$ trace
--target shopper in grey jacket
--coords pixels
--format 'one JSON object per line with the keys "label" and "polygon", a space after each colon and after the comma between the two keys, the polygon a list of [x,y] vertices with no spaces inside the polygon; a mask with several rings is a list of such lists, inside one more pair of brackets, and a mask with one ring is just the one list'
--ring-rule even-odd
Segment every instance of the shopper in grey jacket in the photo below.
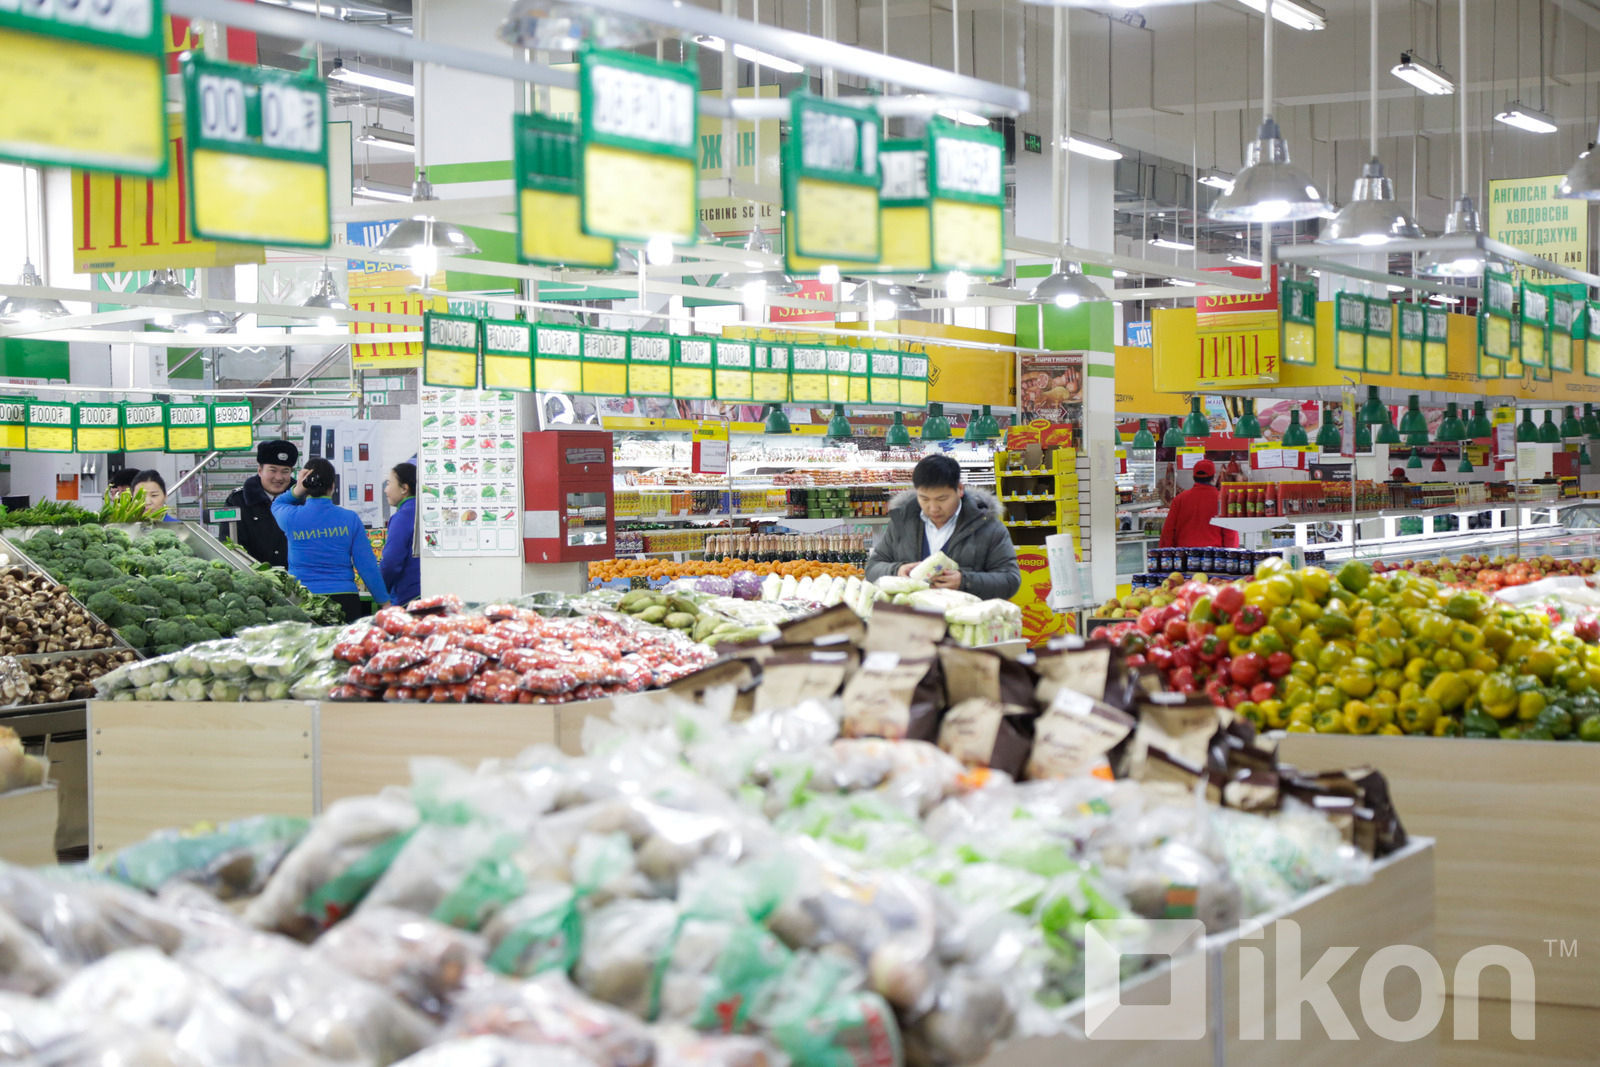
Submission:
{"label": "shopper in grey jacket", "polygon": [[912,471],[913,490],[897,495],[891,502],[889,523],[873,547],[866,566],[869,581],[888,575],[904,575],[935,551],[942,551],[959,565],[961,572],[940,574],[931,581],[935,587],[956,588],[985,599],[1008,599],[1020,589],[1021,577],[1016,555],[995,497],[985,491],[962,486],[960,464],[943,453],[926,456]]}

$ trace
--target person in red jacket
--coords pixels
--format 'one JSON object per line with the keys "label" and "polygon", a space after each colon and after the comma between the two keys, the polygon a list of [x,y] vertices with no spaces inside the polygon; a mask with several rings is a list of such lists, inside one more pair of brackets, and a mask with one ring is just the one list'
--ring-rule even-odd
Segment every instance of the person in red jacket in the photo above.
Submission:
{"label": "person in red jacket", "polygon": [[1194,485],[1173,499],[1163,526],[1158,547],[1239,547],[1238,532],[1213,525],[1211,521],[1219,513],[1219,493],[1214,484],[1216,466],[1208,459],[1201,459],[1193,471]]}

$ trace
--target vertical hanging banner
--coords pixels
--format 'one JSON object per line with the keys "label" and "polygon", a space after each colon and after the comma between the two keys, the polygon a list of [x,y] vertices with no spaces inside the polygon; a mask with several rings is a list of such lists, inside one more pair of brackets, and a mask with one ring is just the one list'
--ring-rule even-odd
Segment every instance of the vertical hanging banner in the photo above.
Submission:
{"label": "vertical hanging banner", "polygon": [[628,396],[668,397],[672,395],[672,368],[674,338],[669,334],[630,333],[628,337]]}
{"label": "vertical hanging banner", "polygon": [[514,166],[517,188],[518,255],[521,262],[576,267],[611,268],[616,258],[615,243],[607,238],[590,236],[583,231],[578,124],[541,115],[517,115],[513,117]]}
{"label": "vertical hanging banner", "polygon": [[1573,372],[1576,363],[1582,361],[1586,324],[1585,305],[1582,298],[1571,293],[1557,290],[1551,293],[1549,348],[1552,369],[1563,372]]}
{"label": "vertical hanging banner", "polygon": [[1365,368],[1366,322],[1366,298],[1360,294],[1341,292],[1335,295],[1335,367],[1340,370],[1362,372]]}
{"label": "vertical hanging banner", "polygon": [[1546,288],[1523,281],[1521,288],[1520,320],[1522,327],[1522,342],[1520,348],[1520,359],[1524,365],[1544,369],[1548,364],[1547,343],[1550,309],[1549,294]]}
{"label": "vertical hanging banner", "polygon": [[814,97],[805,92],[791,96],[791,126],[784,157],[785,255],[790,273],[815,273],[823,264],[845,262],[877,263],[881,253],[879,120],[874,112]]}
{"label": "vertical hanging banner", "polygon": [[879,158],[881,171],[879,195],[879,217],[882,247],[875,271],[885,273],[927,272],[933,270],[933,256],[928,183],[929,152],[927,139],[883,142],[880,146]]}
{"label": "vertical hanging banner", "polygon": [[1004,138],[996,131],[953,123],[935,118],[928,124],[930,212],[934,269],[940,271],[956,270],[976,274],[992,275],[1001,273],[1004,266]]}
{"label": "vertical hanging banner", "polygon": [[1489,358],[1503,361],[1513,358],[1511,327],[1516,291],[1509,273],[1487,268],[1484,273],[1484,299],[1480,307],[1480,342],[1483,355]]}
{"label": "vertical hanging banner", "polygon": [[589,395],[618,396],[626,395],[628,346],[626,333],[600,330],[585,330],[582,337],[581,392]]}
{"label": "vertical hanging banner", "polygon": [[619,52],[587,51],[580,56],[582,230],[591,236],[644,241],[657,237],[685,243],[695,242],[698,230],[697,131],[697,78],[692,68]]}
{"label": "vertical hanging banner", "polygon": [[1423,355],[1425,377],[1444,378],[1448,375],[1448,348],[1449,314],[1444,308],[1425,306],[1425,337]]}
{"label": "vertical hanging banner", "polygon": [[9,450],[23,450],[26,446],[27,400],[19,397],[2,397],[0,401],[0,447]]}
{"label": "vertical hanging banner", "polygon": [[481,333],[479,320],[473,317],[428,311],[424,315],[424,339],[422,377],[423,385],[476,390],[479,386],[478,364],[480,352]]}
{"label": "vertical hanging banner", "polygon": [[1314,365],[1316,361],[1316,313],[1317,305],[1315,284],[1285,280],[1281,286],[1281,305],[1283,330],[1283,362],[1301,365]]}
{"label": "vertical hanging banner", "polygon": [[489,390],[534,391],[533,346],[533,328],[524,321],[487,319],[482,322],[483,344],[483,387]]}
{"label": "vertical hanging banner", "polygon": [[1393,347],[1394,319],[1394,305],[1382,297],[1368,297],[1366,303],[1366,338],[1364,358],[1365,373],[1390,374],[1394,370]]}
{"label": "vertical hanging banner", "polygon": [[247,400],[234,401],[220,401],[212,404],[210,409],[211,445],[212,450],[240,452],[251,450],[253,446],[253,408]]}
{"label": "vertical hanging banner", "polygon": [[158,177],[165,174],[168,164],[164,110],[163,15],[161,0],[64,0],[57,2],[0,2],[0,145],[0,157],[24,162]]}
{"label": "vertical hanging banner", "polygon": [[76,429],[75,450],[81,453],[112,452],[122,450],[122,406],[114,402],[83,402],[76,405],[75,420]]}
{"label": "vertical hanging banner", "polygon": [[165,405],[156,402],[138,403],[130,402],[123,407],[123,450],[129,452],[164,451],[166,442],[166,416]]}
{"label": "vertical hanging banner", "polygon": [[1404,376],[1425,376],[1426,310],[1423,305],[1412,303],[1399,304],[1399,350],[1398,373]]}
{"label": "vertical hanging banner", "polygon": [[172,453],[192,453],[205,451],[210,448],[210,406],[202,402],[174,402],[165,407],[165,451]]}
{"label": "vertical hanging banner", "polygon": [[326,249],[331,241],[330,186],[326,130],[327,94],[325,83],[315,77],[212,61],[191,54],[183,64],[187,157],[192,186],[189,202],[194,233],[203,238]]}
{"label": "vertical hanging banner", "polygon": [[26,447],[27,451],[52,452],[72,452],[74,447],[74,407],[73,403],[29,400],[26,409]]}

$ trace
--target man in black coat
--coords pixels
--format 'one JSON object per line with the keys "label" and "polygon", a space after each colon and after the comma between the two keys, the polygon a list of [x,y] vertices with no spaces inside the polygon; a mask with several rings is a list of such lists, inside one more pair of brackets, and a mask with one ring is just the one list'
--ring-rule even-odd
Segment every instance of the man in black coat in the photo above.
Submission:
{"label": "man in black coat", "polygon": [[258,561],[281,567],[287,566],[287,539],[271,513],[272,500],[292,486],[299,455],[297,446],[289,441],[275,440],[261,443],[257,448],[258,474],[246,480],[243,486],[228,496],[226,506],[240,509],[240,519],[232,524],[231,537],[242,548]]}

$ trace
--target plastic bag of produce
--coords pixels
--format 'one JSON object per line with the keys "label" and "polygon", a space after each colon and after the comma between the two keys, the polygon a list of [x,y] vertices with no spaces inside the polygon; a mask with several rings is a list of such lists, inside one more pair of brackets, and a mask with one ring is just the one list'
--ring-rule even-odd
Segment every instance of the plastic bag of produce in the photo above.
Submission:
{"label": "plastic bag of produce", "polygon": [[148,688],[171,677],[175,655],[168,655],[134,663],[129,666],[129,677],[136,688]]}
{"label": "plastic bag of produce", "polygon": [[402,910],[383,908],[364,908],[326,933],[311,946],[311,956],[382,987],[407,1004],[433,1019],[441,1020],[449,1013],[452,1000],[464,989],[492,982],[493,978],[482,962],[486,946],[478,936]]}
{"label": "plastic bag of produce", "polygon": [[337,685],[346,668],[344,664],[334,659],[311,667],[289,686],[288,697],[295,700],[318,700],[327,698],[332,689]]}
{"label": "plastic bag of produce", "polygon": [[375,796],[348,798],[332,803],[297,848],[278,866],[261,894],[246,909],[244,918],[254,926],[309,939],[351,912],[360,903],[416,830],[419,815],[409,799],[393,791]]}
{"label": "plastic bag of produce", "polygon": [[634,873],[633,850],[625,833],[581,836],[571,862],[572,883],[543,883],[530,887],[528,892],[500,911],[484,930],[492,948],[488,963],[500,973],[529,976],[554,968],[569,973],[578,957],[583,938],[583,920],[590,901],[605,888],[613,892],[623,888]]}
{"label": "plastic bag of produce", "polygon": [[0,656],[0,706],[9,706],[24,703],[32,693],[32,680],[27,668],[18,660],[11,656]]}
{"label": "plastic bag of produce", "polygon": [[95,857],[90,864],[95,870],[128,885],[152,893],[175,879],[202,886],[221,900],[256,895],[286,854],[302,840],[312,824],[305,818],[281,816],[256,816],[231,822],[213,829],[184,832],[165,830],[111,854]]}
{"label": "plastic bag of produce", "polygon": [[[434,1045],[400,1062],[396,1067],[600,1067],[597,1061],[574,1049],[545,1044],[531,1044],[496,1036],[476,1036],[447,1041]],[[665,1067],[658,1058],[658,1067]]]}
{"label": "plastic bag of produce", "polygon": [[[66,976],[68,971],[49,947],[4,911],[0,909],[0,992],[42,996],[55,988]],[[0,1001],[0,1020],[4,1019],[4,1004]],[[0,1051],[4,1051],[3,1038],[0,1038]]]}
{"label": "plastic bag of produce", "polygon": [[53,951],[58,960],[69,966],[86,964],[123,949],[152,944],[163,951],[174,950],[182,941],[182,933],[168,915],[144,896],[110,883],[78,883],[46,878],[36,872],[0,863],[0,907]]}
{"label": "plastic bag of produce", "polygon": [[111,699],[119,694],[131,691],[135,686],[133,679],[133,670],[137,661],[118,666],[94,679],[92,684],[99,699]]}
{"label": "plastic bag of produce", "polygon": [[930,582],[933,577],[946,572],[959,571],[960,567],[956,562],[941,551],[937,551],[913,567],[908,577],[918,581]]}
{"label": "plastic bag of produce", "polygon": [[635,1017],[582,995],[561,975],[547,974],[521,982],[503,980],[462,992],[444,1037],[492,1035],[535,1044],[549,1044],[579,1052],[603,1067],[652,1067],[656,1051],[649,1029]]}
{"label": "plastic bag of produce", "polygon": [[926,611],[947,614],[954,609],[977,606],[982,603],[981,599],[972,594],[955,589],[928,589],[912,593],[907,596],[906,602],[910,607]]}
{"label": "plastic bag of produce", "polygon": [[178,1047],[202,1063],[262,1067],[289,1063],[318,1067],[331,1063],[243,1009],[203,977],[152,949],[144,948],[113,954],[75,974],[56,994],[56,1004],[78,1018],[104,1018],[130,1026],[156,1029],[169,1033]]}
{"label": "plastic bag of produce", "polygon": [[[103,1065],[112,1064],[133,1067],[207,1067],[209,1063],[183,1050],[172,1036],[162,1031],[104,1020],[78,1021],[39,1039],[38,1044],[30,1044],[29,1038],[36,1035],[20,1032],[8,1035],[0,1029],[0,1056],[16,1056],[19,1067],[82,1067],[87,1064]],[[59,1009],[43,1001],[34,1003],[60,1017]],[[8,1015],[7,1005],[0,1005],[0,1016]]]}
{"label": "plastic bag of produce", "polygon": [[279,1028],[284,1034],[318,1054],[339,1062],[378,1065],[388,1064],[424,1048],[434,1033],[434,1024],[378,986],[333,968],[295,943],[268,935],[257,935],[240,942],[182,953],[180,961],[217,985],[253,1015]]}
{"label": "plastic bag of produce", "polygon": [[785,1067],[788,1059],[765,1040],[750,1035],[713,1035],[703,1034],[682,1026],[663,1024],[654,1028],[657,1050],[656,1067]]}
{"label": "plastic bag of produce", "polygon": [[83,1030],[83,1021],[69,1018],[49,1000],[0,989],[0,1060],[19,1059]]}
{"label": "plastic bag of produce", "polygon": [[876,580],[876,586],[885,594],[892,597],[928,590],[930,586],[926,580],[911,577],[895,575],[886,575]]}

